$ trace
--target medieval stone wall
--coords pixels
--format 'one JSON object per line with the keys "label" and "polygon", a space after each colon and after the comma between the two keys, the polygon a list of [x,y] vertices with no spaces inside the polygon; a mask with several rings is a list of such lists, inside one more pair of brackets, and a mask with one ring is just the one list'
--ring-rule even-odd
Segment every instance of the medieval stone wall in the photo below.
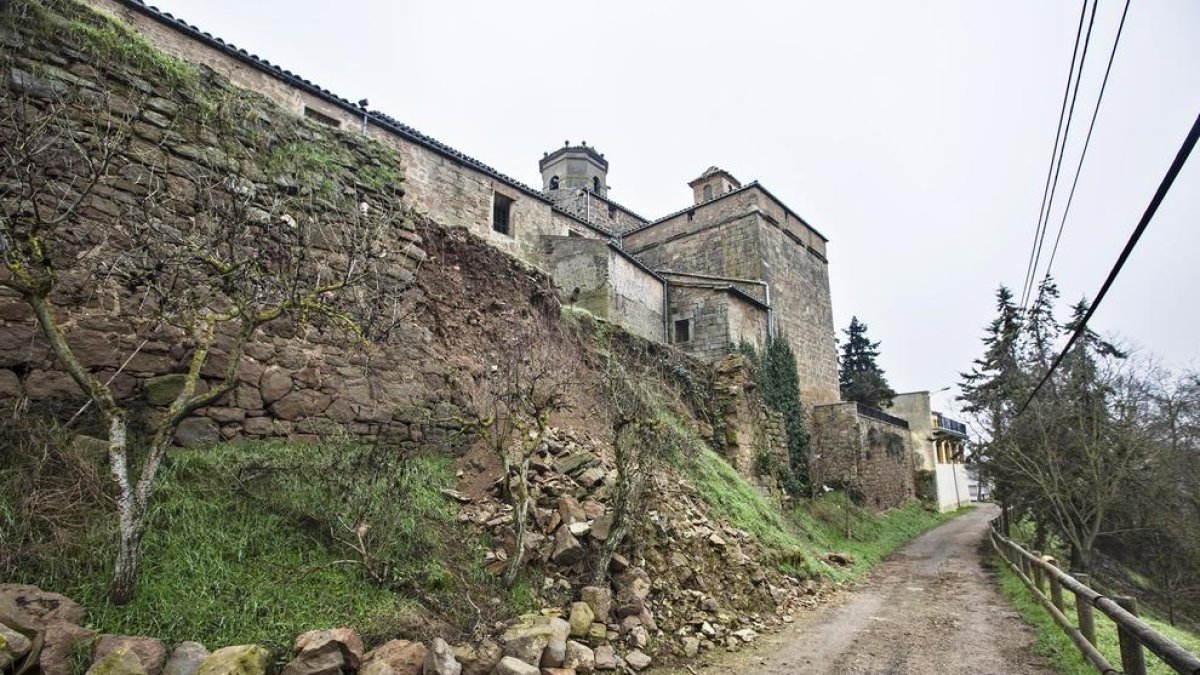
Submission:
{"label": "medieval stone wall", "polygon": [[859,414],[856,402],[845,402],[814,407],[812,411],[812,451],[810,455],[810,475],[814,485],[847,490],[866,506],[877,509],[896,507],[915,497],[911,442],[907,429],[888,422]]}
{"label": "medieval stone wall", "polygon": [[598,316],[617,323],[634,334],[656,342],[664,342],[663,306],[665,289],[662,281],[633,262],[606,241],[569,236],[565,237],[546,236],[543,240],[543,258],[563,302],[581,307]]}
{"label": "medieval stone wall", "polygon": [[723,456],[740,474],[749,478],[761,487],[775,488],[773,476],[763,474],[762,468],[772,466],[787,466],[788,452],[786,426],[782,415],[766,407],[757,392],[752,373],[744,356],[733,354],[724,357],[714,365],[715,404],[723,421],[724,443],[717,444],[724,447]]}
{"label": "medieval stone wall", "polygon": [[[726,277],[769,280],[771,287],[771,302],[777,330],[792,346],[796,356],[802,399],[808,406],[838,400],[836,349],[827,261],[823,258],[823,240],[758,187],[750,187],[703,204],[626,237],[626,246],[654,268],[683,272],[697,272]],[[766,300],[762,286],[742,283],[737,287],[757,298]]]}
{"label": "medieval stone wall", "polygon": [[806,405],[816,405],[840,400],[837,369],[837,352],[827,263],[799,245],[783,231],[772,224],[759,220],[759,247],[768,266],[767,280],[771,283],[771,302],[778,334],[785,337],[791,345],[796,358],[802,399]]}
{"label": "medieval stone wall", "polygon": [[[696,357],[711,361],[722,358],[743,342],[760,349],[765,344],[767,317],[764,309],[726,288],[700,284],[671,283],[670,294],[672,341],[676,347]],[[680,341],[676,337],[676,322],[687,322],[688,341]]]}
{"label": "medieval stone wall", "polygon": [[[348,213],[321,199],[299,199],[295,193],[306,189],[270,168],[272,148],[289,147],[297,156],[318,158],[331,194],[357,193],[366,203],[399,205],[398,185],[367,185],[369,178],[399,174],[405,162],[396,151],[360,135],[296,117],[270,99],[240,91],[214,72],[192,73],[196,80],[175,81],[162,69],[107,56],[73,34],[46,29],[41,33],[3,35],[9,48],[0,54],[0,128],[11,141],[16,109],[49,117],[74,139],[129,133],[131,138],[67,224],[46,232],[43,238],[59,277],[52,297],[68,343],[85,368],[110,385],[116,398],[137,417],[157,415],[178,393],[193,347],[187,334],[160,321],[141,295],[103,275],[103,259],[125,256],[120,237],[152,203],[147,185],[159,180],[180,191],[196,190],[201,176],[221,177],[235,161],[243,178],[215,190],[251,195],[246,213],[286,213],[284,223],[344,222]],[[369,435],[386,430],[397,443],[440,442],[449,450],[466,437],[458,432],[468,413],[469,377],[447,354],[460,354],[465,343],[493,344],[498,325],[510,330],[531,312],[528,300],[550,297],[549,280],[510,257],[461,232],[453,234],[415,215],[396,221],[377,246],[392,253],[379,259],[380,275],[400,280],[399,327],[373,346],[359,345],[328,326],[281,319],[265,324],[247,346],[234,391],[183,422],[176,439],[184,445],[247,437],[283,436],[310,441],[334,427]],[[78,411],[85,397],[50,352],[31,310],[15,293],[0,289],[0,398],[4,404]],[[201,371],[201,390],[219,381],[228,358],[228,339],[218,337],[211,362]],[[58,186],[81,185],[82,163],[65,163],[47,173]],[[166,202],[157,218],[187,223],[188,200]],[[314,243],[311,253],[336,261],[341,252]],[[56,26],[72,25],[58,17]]]}
{"label": "medieval stone wall", "polygon": [[[624,243],[625,247],[655,269],[746,279],[761,279],[763,275],[762,263],[763,257],[759,242],[757,217],[755,213],[743,210],[727,215],[727,209],[708,211],[711,207],[721,206],[720,202],[713,202],[689,222],[686,216],[628,235]],[[762,286],[752,284],[740,284],[740,289],[756,298],[764,299]]]}
{"label": "medieval stone wall", "polygon": [[647,339],[657,342],[666,342],[664,323],[665,289],[664,282],[633,262],[629,257],[609,246],[609,259],[612,316],[616,322],[627,330]]}
{"label": "medieval stone wall", "polygon": [[[565,223],[555,219],[549,202],[515,186],[471,167],[461,159],[406,138],[378,125],[370,125],[371,137],[397,149],[403,162],[409,203],[443,226],[466,228],[492,245],[533,264],[539,264],[540,235],[566,235]],[[125,5],[117,0],[87,0],[91,5],[121,19],[160,50],[188,62],[207,66],[239,86],[267,97],[284,110],[301,117],[307,109],[317,112],[351,133],[361,129],[362,117],[300,88],[277,75],[263,70]],[[494,231],[492,227],[493,195],[498,193],[513,200],[511,236]],[[579,229],[583,236],[598,236],[585,229]]]}

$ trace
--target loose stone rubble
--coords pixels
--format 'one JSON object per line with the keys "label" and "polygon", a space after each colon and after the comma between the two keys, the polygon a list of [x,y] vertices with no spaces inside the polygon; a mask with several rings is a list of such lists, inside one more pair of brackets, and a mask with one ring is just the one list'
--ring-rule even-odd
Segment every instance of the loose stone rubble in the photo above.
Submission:
{"label": "loose stone rubble", "polygon": [[[608,504],[618,474],[601,447],[563,430],[553,429],[530,463],[531,510],[526,538],[527,563],[542,574],[543,610],[495,627],[495,637],[453,646],[438,638],[427,644],[395,638],[366,653],[357,633],[345,628],[311,630],[297,637],[281,675],[499,675],[640,672],[655,665],[698,657],[712,649],[737,650],[791,621],[793,614],[817,603],[817,585],[782,574],[764,561],[764,553],[749,534],[709,518],[703,500],[687,483],[661,471],[654,476],[631,532],[613,557],[600,585],[594,584],[594,565],[615,524]],[[77,645],[94,641],[90,675],[265,675],[269,655],[261,646],[227,646],[212,653],[196,642],[179,643],[170,654],[162,642],[152,638],[95,634],[83,627],[87,611],[67,598],[29,586],[0,583],[0,670],[29,657],[35,637],[42,636],[41,652],[34,655],[46,675],[67,675],[75,671],[71,658]],[[485,563],[490,572],[501,575],[515,549],[512,507],[502,500],[502,478],[486,496],[473,498],[452,490],[446,496],[459,505],[459,521],[488,531],[500,545],[487,553]],[[830,554],[835,565],[849,556]]]}

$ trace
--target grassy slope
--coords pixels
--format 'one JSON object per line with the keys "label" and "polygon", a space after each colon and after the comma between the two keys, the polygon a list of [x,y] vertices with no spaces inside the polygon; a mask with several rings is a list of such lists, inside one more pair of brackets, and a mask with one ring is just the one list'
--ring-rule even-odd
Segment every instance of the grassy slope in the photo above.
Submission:
{"label": "grassy slope", "polygon": [[[250,459],[277,456],[303,457],[314,451],[310,446],[259,445],[255,446],[220,446],[206,450],[174,451],[157,487],[152,522],[144,542],[144,562],[134,603],[121,609],[109,604],[106,596],[113,554],[112,515],[97,513],[87,539],[31,562],[12,579],[60,591],[89,608],[89,626],[103,632],[157,636],[167,641],[198,640],[210,646],[256,642],[277,646],[287,645],[297,633],[315,627],[353,625],[369,640],[393,636],[412,622],[414,605],[411,594],[396,593],[368,581],[349,550],[334,546],[321,531],[290,512],[234,489],[236,471]],[[454,484],[452,459],[425,456],[412,460],[412,488],[404,492],[405,521],[400,537],[415,544],[398,574],[421,581],[436,596],[488,592],[478,580],[486,577],[477,565],[441,562],[454,557],[482,561],[482,552],[463,538],[454,507],[439,491]],[[527,589],[517,588],[505,604],[516,605]],[[447,573],[450,564],[461,568]]]}
{"label": "grassy slope", "polygon": [[[1024,618],[1037,632],[1037,644],[1039,651],[1049,659],[1056,670],[1065,675],[1092,675],[1095,671],[1080,655],[1076,647],[1057,625],[1046,610],[1032,596],[1022,581],[1003,564],[998,557],[993,556],[991,562],[999,577],[1002,592],[1012,603]],[[1099,650],[1116,668],[1120,669],[1120,653],[1115,624],[1100,612],[1094,612]],[[1200,637],[1151,618],[1143,617],[1145,621],[1158,631],[1193,653],[1200,653]],[[1152,654],[1147,652],[1146,657],[1148,672],[1154,675],[1168,675],[1175,671],[1162,663]],[[1075,618],[1074,597],[1068,592],[1065,599],[1067,606],[1066,614],[1071,620]]]}
{"label": "grassy slope", "polygon": [[[684,469],[715,515],[750,533],[761,543],[776,553],[779,565],[785,571],[840,581],[858,578],[872,566],[907,541],[958,514],[940,514],[931,512],[915,501],[882,514],[853,505],[840,493],[832,493],[813,500],[804,500],[788,513],[782,514],[715,453],[701,446],[686,462]],[[826,552],[848,552],[854,556],[854,564],[845,568],[835,568],[821,562]],[[847,519],[850,533],[847,537]]]}

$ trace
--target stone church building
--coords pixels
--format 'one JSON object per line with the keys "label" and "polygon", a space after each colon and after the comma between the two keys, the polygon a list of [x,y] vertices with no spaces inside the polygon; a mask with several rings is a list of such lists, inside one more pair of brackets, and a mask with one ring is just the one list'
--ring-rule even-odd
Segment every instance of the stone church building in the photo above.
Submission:
{"label": "stone church building", "polygon": [[[234,84],[259,93],[298,116],[353,133],[365,133],[396,151],[405,169],[406,201],[442,226],[467,229],[495,247],[551,274],[564,302],[575,304],[641,335],[713,362],[745,342],[760,348],[771,335],[788,340],[795,352],[803,402],[812,410],[838,403],[837,355],[832,313],[826,237],[761,183],[744,182],[714,165],[690,182],[694,199],[675,212],[650,220],[612,199],[607,180],[609,160],[593,146],[567,143],[540,157],[541,186],[533,188],[380,112],[372,111],[138,0],[86,0],[90,5],[123,21],[161,51],[218,72]],[[911,471],[911,449],[898,453],[893,442],[886,453],[863,450],[863,457],[890,457],[887,471]],[[869,425],[904,423],[899,419],[872,418]],[[866,418],[851,412],[868,440]],[[830,447],[829,452],[860,452]],[[871,473],[853,468],[856,477]]]}

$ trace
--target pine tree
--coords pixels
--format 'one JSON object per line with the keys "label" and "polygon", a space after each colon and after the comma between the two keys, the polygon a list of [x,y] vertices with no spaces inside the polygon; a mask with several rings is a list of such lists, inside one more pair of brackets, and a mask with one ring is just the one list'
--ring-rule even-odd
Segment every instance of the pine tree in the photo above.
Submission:
{"label": "pine tree", "polygon": [[848,338],[843,346],[840,361],[839,382],[842,399],[848,401],[855,401],[874,408],[890,405],[892,398],[897,394],[890,386],[876,360],[879,355],[879,342],[871,342],[866,335],[867,326],[853,316],[849,328],[844,331]]}
{"label": "pine tree", "polygon": [[1019,310],[1013,302],[1012,292],[1006,286],[1000,286],[996,293],[997,316],[987,327],[983,341],[985,348],[984,355],[974,361],[971,371],[962,375],[962,394],[959,398],[965,403],[964,411],[977,417],[984,426],[988,440],[1004,433],[1006,420],[1015,412],[1012,408],[1026,384],[1020,368],[1020,340],[1024,326]]}

